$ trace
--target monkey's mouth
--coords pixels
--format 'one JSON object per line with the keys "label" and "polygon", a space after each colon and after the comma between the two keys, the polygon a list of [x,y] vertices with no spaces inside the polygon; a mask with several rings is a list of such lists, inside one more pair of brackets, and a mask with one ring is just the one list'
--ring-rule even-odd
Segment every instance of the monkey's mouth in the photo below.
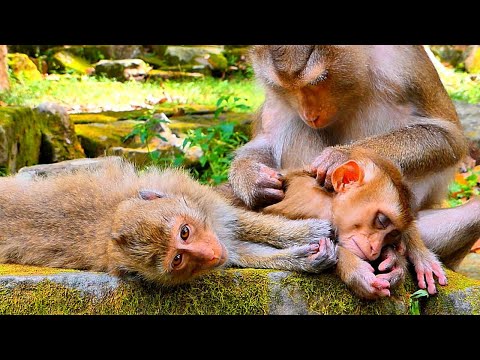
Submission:
{"label": "monkey's mouth", "polygon": [[328,118],[324,118],[320,116],[313,120],[309,120],[305,119],[302,117],[302,119],[310,128],[317,129],[321,129],[326,127],[330,125],[332,121]]}

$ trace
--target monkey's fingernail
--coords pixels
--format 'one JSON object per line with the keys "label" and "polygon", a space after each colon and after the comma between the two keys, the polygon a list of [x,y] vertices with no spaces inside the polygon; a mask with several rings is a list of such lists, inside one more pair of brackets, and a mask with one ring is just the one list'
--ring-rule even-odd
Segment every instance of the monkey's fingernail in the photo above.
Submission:
{"label": "monkey's fingernail", "polygon": [[315,251],[317,251],[319,249],[319,245],[317,244],[310,244],[310,250]]}

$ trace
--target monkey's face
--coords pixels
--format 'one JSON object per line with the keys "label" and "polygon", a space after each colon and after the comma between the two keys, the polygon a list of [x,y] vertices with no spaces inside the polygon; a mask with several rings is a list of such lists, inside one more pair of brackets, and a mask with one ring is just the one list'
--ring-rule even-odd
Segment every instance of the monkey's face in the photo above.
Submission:
{"label": "monkey's face", "polygon": [[252,52],[253,65],[257,77],[263,81],[269,91],[275,94],[297,112],[299,117],[311,128],[318,129],[327,127],[338,119],[337,114],[340,109],[343,113],[366,94],[362,92],[362,84],[366,76],[365,67],[357,63],[363,59],[357,58],[354,46],[297,45],[289,45],[275,46],[255,46]]}
{"label": "monkey's face", "polygon": [[141,191],[141,198],[130,199],[121,203],[116,212],[112,226],[112,239],[116,250],[115,254],[119,258],[124,270],[134,272],[147,279],[166,285],[184,283],[201,274],[225,263],[228,256],[227,250],[210,228],[205,215],[200,213],[184,198],[168,198],[151,191]]}
{"label": "monkey's face", "polygon": [[170,243],[162,265],[163,269],[172,276],[175,282],[185,282],[201,274],[220,266],[227,261],[228,253],[224,245],[220,242],[215,233],[210,230],[207,225],[189,216],[179,216],[173,220]]}
{"label": "monkey's face", "polygon": [[402,199],[399,189],[389,176],[368,160],[361,162],[351,160],[340,166],[332,172],[332,181],[336,192],[332,202],[333,221],[337,227],[340,244],[361,258],[371,261],[377,259],[384,245],[397,244],[401,241],[402,234],[411,223],[411,218],[406,215],[405,203]]}

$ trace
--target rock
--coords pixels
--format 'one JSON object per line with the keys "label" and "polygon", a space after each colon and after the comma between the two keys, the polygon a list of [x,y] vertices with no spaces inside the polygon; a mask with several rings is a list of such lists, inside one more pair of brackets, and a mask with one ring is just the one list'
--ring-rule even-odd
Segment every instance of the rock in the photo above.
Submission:
{"label": "rock", "polygon": [[228,62],[223,54],[224,48],[223,46],[168,46],[164,58],[168,65],[202,65],[206,68],[211,70],[213,75],[221,74],[224,73],[227,68]]}
{"label": "rock", "polygon": [[[460,264],[457,270],[457,272],[474,279],[480,280],[480,253],[472,252],[468,254]],[[476,245],[477,246],[480,246],[480,239]],[[476,246],[473,246],[472,249]]]}
{"label": "rock", "polygon": [[218,55],[222,53],[225,47],[221,46],[168,46],[165,53],[165,58],[167,62],[171,65],[186,64],[192,64],[196,63],[196,58],[202,58],[207,55],[214,54]]}
{"label": "rock", "polygon": [[74,171],[80,168],[89,167],[93,167],[99,164],[107,158],[105,157],[100,157],[98,158],[83,158],[79,159],[67,160],[57,163],[51,164],[43,164],[24,167],[19,170],[16,176],[18,177],[31,178],[37,176],[46,176],[63,172],[70,171]]}
{"label": "rock", "polygon": [[132,59],[137,58],[142,55],[144,51],[142,45],[102,45],[96,47],[104,53],[106,58],[116,60],[128,59]]}
{"label": "rock", "polygon": [[42,132],[42,138],[39,163],[56,163],[64,160],[73,159],[86,156],[85,154],[78,138],[77,138],[74,125],[65,109],[56,103],[46,102],[39,105],[36,110],[44,116],[44,126]]}
{"label": "rock", "polygon": [[458,101],[454,101],[455,106],[466,136],[471,143],[470,156],[477,161],[477,164],[480,164],[480,152],[476,149],[480,149],[480,105],[476,104],[471,104]]}
{"label": "rock", "polygon": [[112,78],[119,81],[134,80],[143,80],[151,69],[143,60],[139,59],[126,59],[122,60],[102,60],[95,64],[95,74],[98,76],[104,76],[108,78]]}
{"label": "rock", "polygon": [[66,71],[73,71],[80,74],[90,74],[93,69],[92,65],[82,58],[74,55],[67,51],[59,51],[54,54],[52,58],[56,61],[56,65]]}
{"label": "rock", "polygon": [[16,173],[21,167],[43,163],[59,162],[59,161],[84,157],[84,152],[75,134],[74,127],[63,108],[50,103],[46,103],[35,109],[20,107],[0,107],[0,169],[4,174]]}
{"label": "rock", "polygon": [[140,121],[130,120],[123,120],[125,121],[120,121],[105,123],[77,124],[75,127],[76,133],[79,139],[87,157],[96,157],[104,155],[107,149],[114,147],[120,147],[130,144],[132,141],[125,143],[124,140],[127,135],[132,131],[135,125],[141,123]]}
{"label": "rock", "polygon": [[464,61],[465,63],[465,68],[467,72],[476,74],[480,74],[480,46],[478,45],[472,45],[474,46],[470,46],[466,53],[466,56]]}
{"label": "rock", "polygon": [[20,79],[24,78],[28,80],[42,80],[42,75],[35,64],[27,55],[19,53],[7,53],[7,59],[8,65],[14,74]]}
{"label": "rock", "polygon": [[[351,314],[409,314],[409,295],[417,289],[409,276],[404,286],[395,290],[389,298],[376,301],[361,300],[354,296],[336,276],[328,272],[318,275],[301,274],[285,271],[257,269],[231,269],[214,271],[186,285],[166,288],[133,279],[121,279],[102,273],[33,267],[29,266],[0,264],[0,314],[148,314],[245,315]],[[449,285],[439,288],[439,295],[420,300],[421,314],[479,314],[480,282],[447,270]]]}

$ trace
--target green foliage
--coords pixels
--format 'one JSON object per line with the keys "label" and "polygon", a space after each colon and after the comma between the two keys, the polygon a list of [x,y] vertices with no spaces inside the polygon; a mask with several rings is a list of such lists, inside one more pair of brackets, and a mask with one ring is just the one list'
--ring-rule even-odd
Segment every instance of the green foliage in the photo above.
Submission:
{"label": "green foliage", "polygon": [[420,308],[419,299],[424,297],[428,298],[429,296],[428,292],[426,290],[420,289],[410,295],[409,302],[409,314],[414,315],[420,315]]}
{"label": "green foliage", "polygon": [[219,116],[222,112],[230,111],[231,112],[239,111],[237,112],[247,112],[252,110],[252,107],[245,103],[249,99],[228,95],[224,95],[219,98],[216,103],[217,108],[214,114],[217,120]]}
{"label": "green foliage", "polygon": [[447,202],[450,207],[454,207],[460,205],[465,201],[469,199],[473,196],[480,194],[479,186],[480,176],[480,167],[475,167],[477,168],[471,169],[467,172],[467,176],[457,175],[455,180],[450,184],[448,189],[449,193]]}
{"label": "green foliage", "polygon": [[454,100],[456,100],[470,103],[475,104],[480,102],[480,84],[479,84],[475,86],[467,86],[463,88],[453,91],[450,92],[450,97]]}
{"label": "green foliage", "polygon": [[160,153],[157,151],[151,151],[149,147],[150,141],[155,137],[156,137],[166,142],[169,141],[159,133],[161,128],[161,124],[170,122],[166,117],[164,118],[158,116],[154,116],[154,111],[150,111],[149,114],[137,118],[137,120],[143,120],[143,122],[138,124],[134,126],[131,132],[125,136],[123,140],[124,142],[136,136],[138,136],[141,143],[147,147],[147,150],[151,160],[156,163],[160,160]]}
{"label": "green foliage", "polygon": [[[59,75],[56,80],[45,79],[33,81],[11,81],[11,89],[0,93],[0,100],[10,105],[35,107],[44,102],[56,102],[67,107],[80,106],[111,108],[120,107],[124,109],[125,105],[138,104],[144,104],[147,108],[146,99],[151,97],[162,98],[167,94],[173,98],[172,104],[177,102],[201,105],[214,106],[222,95],[234,95],[247,100],[253,109],[258,108],[264,99],[263,91],[251,80],[222,80],[214,78],[209,78],[185,81],[177,80],[169,80],[162,82],[161,87],[157,81],[134,82],[130,81],[124,83],[108,79],[77,75]],[[238,112],[247,111],[237,106],[232,109]]]}
{"label": "green foliage", "polygon": [[201,183],[217,185],[228,180],[228,171],[234,150],[248,141],[248,137],[240,132],[235,131],[233,123],[224,122],[215,126],[207,128],[198,128],[188,132],[183,144],[183,148],[190,146],[197,146],[201,148],[203,153],[199,160],[199,166],[192,169],[193,174]]}

